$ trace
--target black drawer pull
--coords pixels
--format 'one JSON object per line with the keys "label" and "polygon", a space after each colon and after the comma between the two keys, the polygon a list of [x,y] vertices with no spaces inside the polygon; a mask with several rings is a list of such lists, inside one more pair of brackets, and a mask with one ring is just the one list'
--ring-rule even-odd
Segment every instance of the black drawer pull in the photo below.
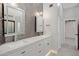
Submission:
{"label": "black drawer pull", "polygon": [[43,52],[41,51],[40,49],[39,53]]}
{"label": "black drawer pull", "polygon": [[41,46],[41,44],[38,45]]}
{"label": "black drawer pull", "polygon": [[46,44],[49,45],[49,43]]}
{"label": "black drawer pull", "polygon": [[23,51],[23,52],[20,53],[23,54],[27,51]]}

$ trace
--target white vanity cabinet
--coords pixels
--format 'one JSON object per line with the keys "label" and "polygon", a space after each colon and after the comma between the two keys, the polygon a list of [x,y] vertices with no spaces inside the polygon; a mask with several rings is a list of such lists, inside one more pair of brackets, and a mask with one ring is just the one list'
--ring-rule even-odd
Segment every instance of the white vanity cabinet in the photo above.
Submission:
{"label": "white vanity cabinet", "polygon": [[28,56],[35,55],[35,48],[33,44],[32,45],[28,45],[21,47],[18,48],[10,51],[1,55],[5,56]]}
{"label": "white vanity cabinet", "polygon": [[[4,56],[45,56],[49,51],[50,50],[52,49],[52,41],[51,43],[52,39],[51,41],[50,37],[45,37],[47,38],[34,38],[35,41],[36,39],[36,41],[27,45],[26,46],[24,42],[24,45],[18,48],[12,50],[6,53],[2,54]],[[33,40],[33,39],[32,38],[32,40]],[[39,41],[39,39],[40,39],[40,40]],[[27,42],[26,41],[26,43],[27,43]]]}

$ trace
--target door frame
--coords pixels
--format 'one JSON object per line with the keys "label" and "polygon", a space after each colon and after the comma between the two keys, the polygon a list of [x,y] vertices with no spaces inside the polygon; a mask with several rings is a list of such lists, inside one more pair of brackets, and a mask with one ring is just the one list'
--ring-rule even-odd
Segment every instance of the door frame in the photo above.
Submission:
{"label": "door frame", "polygon": [[77,28],[76,32],[77,31],[74,35],[76,35],[75,41],[76,39],[75,43],[76,47],[75,48],[79,50],[79,34],[78,36],[79,32],[79,26],[78,19],[74,19],[76,20],[66,20],[69,21],[75,21],[76,22],[75,26],[78,26],[75,28]]}
{"label": "door frame", "polygon": [[1,18],[1,25],[2,23],[1,27],[2,27],[1,39],[0,45],[5,43],[5,39],[4,28],[4,3],[1,3],[1,15],[0,20]]}
{"label": "door frame", "polygon": [[78,40],[77,44],[77,48],[79,51],[79,21],[78,23],[78,31],[77,38],[78,36],[77,42]]}
{"label": "door frame", "polygon": [[2,3],[2,44],[5,43],[5,39],[4,28],[4,3]]}

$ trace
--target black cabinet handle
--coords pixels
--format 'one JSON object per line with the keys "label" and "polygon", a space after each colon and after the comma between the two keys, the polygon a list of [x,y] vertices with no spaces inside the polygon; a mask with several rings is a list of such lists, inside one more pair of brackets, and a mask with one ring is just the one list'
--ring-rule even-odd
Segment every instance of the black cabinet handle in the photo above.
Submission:
{"label": "black cabinet handle", "polygon": [[27,51],[23,51],[23,52],[20,53],[23,54]]}
{"label": "black cabinet handle", "polygon": [[40,49],[39,53],[43,52],[41,51]]}
{"label": "black cabinet handle", "polygon": [[46,44],[49,45],[49,43]]}
{"label": "black cabinet handle", "polygon": [[38,45],[41,46],[41,44]]}
{"label": "black cabinet handle", "polygon": [[79,35],[79,34],[75,34],[75,35]]}
{"label": "black cabinet handle", "polygon": [[41,24],[40,26],[42,26]]}

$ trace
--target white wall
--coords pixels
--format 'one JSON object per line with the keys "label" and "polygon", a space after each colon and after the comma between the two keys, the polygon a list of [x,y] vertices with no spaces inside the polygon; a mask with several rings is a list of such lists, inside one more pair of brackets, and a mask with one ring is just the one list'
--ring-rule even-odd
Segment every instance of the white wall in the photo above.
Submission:
{"label": "white wall", "polygon": [[[57,49],[61,47],[61,44],[64,38],[64,22],[62,18],[62,14],[63,16],[62,12],[62,10],[63,12],[62,7],[58,7],[57,4],[53,4],[53,7],[49,7],[50,4],[43,4],[43,11],[44,25],[44,34],[47,34],[52,36],[51,39],[52,37],[52,41],[53,49]],[[59,17],[59,15],[60,15],[60,16]]]}
{"label": "white wall", "polygon": [[61,48],[61,44],[63,44],[65,39],[65,20],[62,18],[64,17],[63,14],[64,16],[63,11],[63,7],[61,3],[58,7],[59,8],[58,11],[59,13],[58,18],[59,16],[58,21],[58,27],[59,39],[58,37],[59,41],[58,41],[60,45],[59,48]]}
{"label": "white wall", "polygon": [[73,6],[75,7],[68,8],[64,10],[64,19],[67,20],[72,20],[75,19],[73,20],[79,19],[79,7],[75,6],[77,7]]}
{"label": "white wall", "polygon": [[58,29],[57,31],[58,27],[57,25],[58,25],[57,19],[58,21],[57,16],[58,16],[57,9],[54,5],[54,7],[49,7],[50,4],[43,4],[43,11],[44,23],[44,34],[47,34],[53,36],[51,37],[52,39],[52,43],[53,41],[52,46],[53,44],[53,49],[57,49],[58,39]]}

